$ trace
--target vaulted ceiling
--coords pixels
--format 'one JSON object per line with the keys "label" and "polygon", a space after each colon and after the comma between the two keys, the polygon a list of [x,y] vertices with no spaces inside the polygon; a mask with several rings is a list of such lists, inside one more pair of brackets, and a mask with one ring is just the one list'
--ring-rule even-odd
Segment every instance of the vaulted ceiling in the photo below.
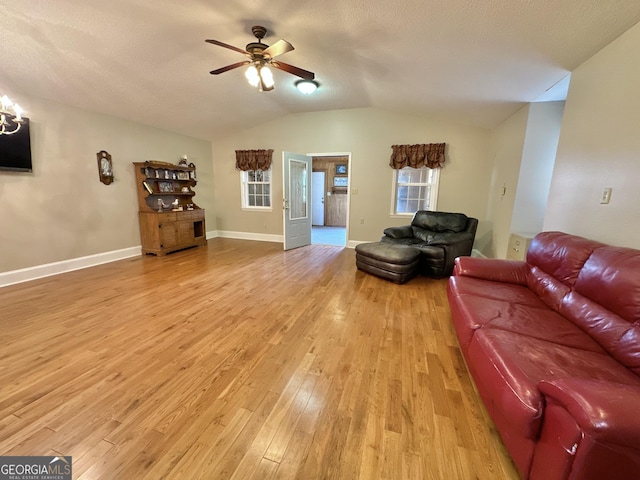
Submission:
{"label": "vaulted ceiling", "polygon": [[[9,1],[1,4],[0,93],[31,95],[209,140],[225,131],[259,123],[290,113],[366,107],[377,107],[411,114],[438,115],[453,121],[490,128],[500,123],[524,104],[535,100],[567,74],[640,20],[640,2],[620,0],[398,0],[327,0],[314,2],[298,0],[235,0],[157,0]],[[241,68],[213,77],[208,71],[245,59],[239,53],[204,42],[210,37],[241,48],[255,40],[251,33],[252,25],[264,25],[269,31],[264,43],[270,44],[283,37],[296,48],[279,59],[315,73],[320,87],[312,96],[304,96],[293,87],[297,77],[276,70],[274,91],[261,93],[247,85]]]}

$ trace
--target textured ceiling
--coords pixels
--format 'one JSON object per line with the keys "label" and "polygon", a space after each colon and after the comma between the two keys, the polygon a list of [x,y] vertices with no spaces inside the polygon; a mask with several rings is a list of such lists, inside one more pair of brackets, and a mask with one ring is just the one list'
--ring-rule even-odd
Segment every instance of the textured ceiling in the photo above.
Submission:
{"label": "textured ceiling", "polygon": [[[245,125],[257,124],[288,113],[367,107],[377,107],[414,114],[437,114],[454,121],[491,128],[503,121],[525,102],[531,102],[640,19],[640,2],[617,0],[399,0],[327,0],[315,2],[297,0],[245,1],[181,0],[77,0],[3,2],[0,6],[1,46],[0,93],[32,95],[206,139]],[[275,71],[276,90],[262,93],[249,87],[240,68],[215,77],[207,72],[245,59],[241,54],[203,42],[210,37],[242,48],[253,39],[251,25],[264,25],[270,30],[264,43],[271,44],[281,37],[294,44],[295,50],[280,57],[283,61],[314,72],[321,86],[313,96],[303,96],[293,86],[298,77]]]}

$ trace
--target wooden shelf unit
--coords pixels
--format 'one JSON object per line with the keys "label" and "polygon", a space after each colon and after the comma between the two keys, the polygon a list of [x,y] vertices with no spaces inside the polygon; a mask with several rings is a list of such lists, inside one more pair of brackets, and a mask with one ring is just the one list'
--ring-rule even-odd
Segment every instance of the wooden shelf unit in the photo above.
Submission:
{"label": "wooden shelf unit", "polygon": [[193,189],[197,183],[195,167],[178,165],[155,161],[145,162],[134,162],[139,208],[139,221],[143,254],[163,255],[178,250],[195,246],[207,245],[206,239],[205,212],[193,202],[194,193]]}

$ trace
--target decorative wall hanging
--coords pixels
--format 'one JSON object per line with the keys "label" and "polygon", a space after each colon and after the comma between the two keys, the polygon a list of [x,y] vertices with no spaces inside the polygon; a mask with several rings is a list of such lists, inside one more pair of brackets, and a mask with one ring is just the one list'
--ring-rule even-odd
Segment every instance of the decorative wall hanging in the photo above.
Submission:
{"label": "decorative wall hanging", "polygon": [[414,169],[425,167],[432,168],[438,168],[442,167],[445,161],[445,143],[437,144],[396,145],[392,145],[392,153],[389,165],[394,169],[401,169],[407,167],[416,168]]}
{"label": "decorative wall hanging", "polygon": [[348,187],[348,177],[339,177],[335,176],[333,180],[334,187]]}
{"label": "decorative wall hanging", "polygon": [[113,174],[113,169],[111,156],[108,152],[104,151],[97,152],[97,160],[99,175],[100,180],[103,184],[108,185],[112,183],[114,179]]}

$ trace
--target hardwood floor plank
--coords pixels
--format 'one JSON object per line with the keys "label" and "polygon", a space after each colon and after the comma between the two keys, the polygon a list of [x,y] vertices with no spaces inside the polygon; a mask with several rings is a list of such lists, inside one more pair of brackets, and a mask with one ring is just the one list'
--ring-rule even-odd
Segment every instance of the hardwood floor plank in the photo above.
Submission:
{"label": "hardwood floor plank", "polygon": [[446,300],[446,281],[419,277],[401,286],[356,270],[353,250],[317,245],[284,252],[281,244],[216,238],[207,247],[181,251],[162,257],[142,256],[0,289],[2,346],[0,356],[0,455],[73,455],[74,477],[84,480],[129,479],[375,479],[514,479],[519,478],[476,392],[458,347]]}

